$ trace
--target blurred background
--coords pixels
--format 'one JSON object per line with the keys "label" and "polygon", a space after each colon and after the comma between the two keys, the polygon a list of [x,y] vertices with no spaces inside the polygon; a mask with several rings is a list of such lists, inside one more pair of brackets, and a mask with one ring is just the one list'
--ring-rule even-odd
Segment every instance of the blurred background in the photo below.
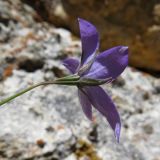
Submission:
{"label": "blurred background", "polygon": [[121,160],[160,160],[160,0],[117,0],[113,1],[109,0],[81,0],[77,1],[73,0],[0,0],[0,100],[30,85],[38,82],[50,80],[69,74],[62,64],[63,59],[73,56],[79,58],[81,54],[81,44],[79,38],[78,17],[88,20],[96,26],[99,32],[101,40],[100,47],[100,52],[117,45],[128,45],[130,50],[129,61],[129,66],[120,77],[111,84],[103,86],[115,103],[121,116],[122,124],[122,128],[120,144],[117,144],[112,131],[105,119],[95,110],[93,110],[94,122],[90,122],[84,115],[78,100],[76,87],[60,86],[52,86],[40,87],[28,93],[5,105],[0,108],[0,160]]}

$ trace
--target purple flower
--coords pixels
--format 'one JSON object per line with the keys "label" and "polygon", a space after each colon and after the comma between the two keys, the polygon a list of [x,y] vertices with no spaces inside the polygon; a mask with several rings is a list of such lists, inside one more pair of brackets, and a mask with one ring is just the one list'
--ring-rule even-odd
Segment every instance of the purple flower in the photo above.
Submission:
{"label": "purple flower", "polygon": [[88,119],[92,120],[92,106],[94,107],[106,118],[114,132],[116,138],[119,143],[120,132],[121,128],[121,124],[120,117],[114,104],[111,99],[108,95],[99,85],[105,83],[109,83],[115,79],[121,74],[128,64],[128,47],[124,46],[117,46],[98,54],[99,44],[99,37],[98,33],[96,29],[92,24],[85,20],[78,18],[79,24],[80,32],[82,47],[82,54],[80,62],[76,59],[70,58],[64,60],[64,65],[72,74],[80,77],[78,83],[76,84],[78,88],[78,94],[80,102],[82,106],[82,110]]}

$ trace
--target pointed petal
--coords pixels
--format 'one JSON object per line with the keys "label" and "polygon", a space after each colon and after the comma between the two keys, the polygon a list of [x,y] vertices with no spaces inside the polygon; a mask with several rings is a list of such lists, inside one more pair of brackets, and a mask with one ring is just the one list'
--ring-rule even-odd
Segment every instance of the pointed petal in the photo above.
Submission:
{"label": "pointed petal", "polygon": [[81,40],[82,44],[82,53],[81,62],[81,66],[85,63],[89,62],[94,56],[95,53],[96,55],[96,51],[99,47],[99,36],[97,31],[94,25],[93,25],[87,21],[80,18],[78,18],[79,25],[80,31]]}
{"label": "pointed petal", "polygon": [[93,87],[84,87],[84,91],[85,91],[89,98],[89,99],[94,107],[104,116],[105,116],[113,130],[115,134],[117,141],[119,141],[121,125],[120,118],[116,108],[110,97],[109,97],[101,87],[97,86],[95,88],[95,86]]}
{"label": "pointed petal", "polygon": [[90,69],[87,73],[85,73],[84,77],[87,77],[95,79],[103,79],[111,77],[114,79],[118,77],[124,70],[128,64],[128,47],[124,46],[116,46],[118,47],[114,47],[101,53],[97,56],[95,61],[92,65]]}
{"label": "pointed petal", "polygon": [[63,65],[72,73],[74,74],[76,71],[79,65],[79,61],[76,59],[72,58],[68,58],[63,61]]}
{"label": "pointed petal", "polygon": [[78,89],[78,93],[80,104],[81,102],[82,109],[84,113],[89,120],[92,120],[92,109],[91,104],[88,98],[82,90]]}

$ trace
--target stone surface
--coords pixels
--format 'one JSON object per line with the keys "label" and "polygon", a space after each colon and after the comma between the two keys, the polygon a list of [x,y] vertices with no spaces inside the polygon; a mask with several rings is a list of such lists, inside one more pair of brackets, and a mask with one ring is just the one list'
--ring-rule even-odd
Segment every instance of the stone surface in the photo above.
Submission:
{"label": "stone surface", "polygon": [[[160,39],[160,15],[159,11],[160,2],[157,0],[151,0],[147,4],[145,0],[138,0],[134,1],[128,0],[114,0],[116,1],[108,0],[92,0],[88,1],[84,0],[79,1],[71,0],[61,0],[62,4],[59,0],[54,1],[46,0],[35,1],[24,0],[36,9],[43,19],[52,23],[58,26],[62,26],[70,29],[76,33],[79,34],[77,22],[77,18],[80,17],[86,19],[94,24],[98,29],[100,33],[101,39],[101,51],[116,45],[129,45],[131,54],[130,57],[130,64],[138,68],[148,71],[156,72],[160,72],[160,45],[159,47]],[[43,12],[41,11],[43,7]]]}
{"label": "stone surface", "polygon": [[[121,159],[126,160],[160,160],[160,91],[160,79],[151,76],[145,73],[140,72],[132,68],[128,67],[119,79],[108,85],[103,85],[104,89],[110,94],[118,109],[121,116],[122,124],[122,128],[120,144],[117,144],[112,131],[105,119],[94,109],[94,122],[90,122],[84,115],[78,100],[76,87],[51,85],[38,88],[28,93],[1,107],[0,108],[0,160],[94,160],[109,160],[107,159],[117,160]],[[68,56],[74,56],[79,57],[81,53],[80,42],[68,31],[64,29],[56,28],[52,25],[41,21],[37,22],[37,18],[33,18],[36,13],[30,7],[18,0],[12,1],[0,1],[0,7],[5,10],[4,14],[0,14],[1,17],[7,17],[7,24],[3,21],[0,22],[0,26],[3,26],[1,31],[0,52],[0,100],[32,84],[43,81],[49,80],[69,74],[62,65],[62,60]],[[13,14],[9,15],[11,9],[18,15],[26,21],[26,26],[19,18],[15,21]]]}

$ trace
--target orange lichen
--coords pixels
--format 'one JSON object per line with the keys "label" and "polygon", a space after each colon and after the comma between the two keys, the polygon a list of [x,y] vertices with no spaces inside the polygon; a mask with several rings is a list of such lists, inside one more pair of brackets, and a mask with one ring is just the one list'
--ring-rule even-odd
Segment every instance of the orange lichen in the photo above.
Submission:
{"label": "orange lichen", "polygon": [[75,153],[78,159],[80,159],[82,157],[87,157],[88,159],[89,160],[102,160],[97,154],[95,150],[93,145],[86,142],[87,141],[82,140],[78,140],[76,149]]}

